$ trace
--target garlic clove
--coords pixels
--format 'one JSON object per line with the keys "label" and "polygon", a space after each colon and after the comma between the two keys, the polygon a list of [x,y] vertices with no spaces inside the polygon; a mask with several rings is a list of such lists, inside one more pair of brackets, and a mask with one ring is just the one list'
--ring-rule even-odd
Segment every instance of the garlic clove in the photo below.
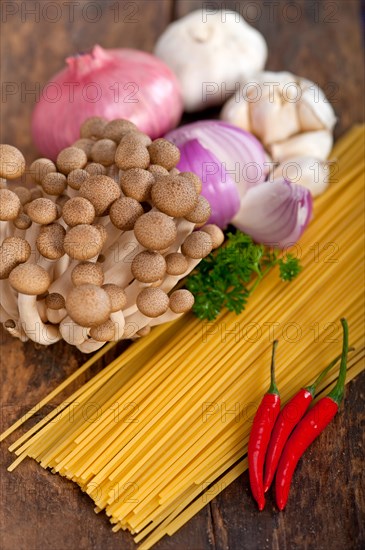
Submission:
{"label": "garlic clove", "polygon": [[244,98],[240,97],[239,101],[237,100],[237,96],[233,95],[226,103],[223,108],[220,114],[221,119],[237,126],[247,131],[251,131],[250,114],[250,103]]}
{"label": "garlic clove", "polygon": [[294,183],[305,187],[310,190],[313,197],[315,197],[323,193],[328,186],[329,182],[330,169],[329,165],[314,157],[297,157],[288,160],[276,167],[272,173],[271,178],[274,179],[282,177]]}
{"label": "garlic clove", "polygon": [[279,92],[275,92],[272,96],[268,95],[262,97],[260,101],[251,103],[250,116],[251,114],[251,131],[267,146],[278,141],[282,141],[299,132],[300,128],[295,103],[287,102],[283,101]]}
{"label": "garlic clove", "polygon": [[269,151],[274,161],[282,162],[285,160],[295,157],[315,157],[322,161],[326,160],[332,148],[333,142],[333,137],[330,131],[324,130],[305,132],[292,137],[284,141],[272,144],[269,148]]}
{"label": "garlic clove", "polygon": [[311,83],[312,85],[304,89],[297,105],[298,111],[298,115],[301,129],[303,132],[324,129],[332,131],[336,123],[336,116],[332,107],[328,101],[323,91],[313,83]]}

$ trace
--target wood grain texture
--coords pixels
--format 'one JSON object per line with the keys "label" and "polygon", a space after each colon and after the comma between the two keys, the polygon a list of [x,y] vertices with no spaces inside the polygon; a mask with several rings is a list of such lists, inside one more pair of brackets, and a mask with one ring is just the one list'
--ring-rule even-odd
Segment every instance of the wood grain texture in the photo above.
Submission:
{"label": "wood grain texture", "polygon": [[[359,549],[365,546],[364,521],[364,405],[365,373],[351,383],[346,393],[346,406],[300,462],[287,510],[282,515],[276,512],[271,495],[264,513],[258,514],[250,494],[247,474],[228,487],[173,537],[166,538],[156,545],[156,550],[326,550]],[[31,94],[21,95],[22,84],[25,92],[37,83],[43,84],[63,65],[65,57],[76,51],[82,51],[97,43],[105,47],[129,46],[151,51],[157,37],[171,19],[202,7],[202,2],[186,0],[147,0],[142,2],[76,1],[74,22],[62,1],[61,19],[53,24],[54,13],[41,14],[38,22],[28,13],[21,22],[21,5],[27,4],[28,9],[48,2],[2,2],[14,15],[8,13],[1,32],[1,83],[14,83],[16,92],[1,102],[1,141],[15,144],[23,150],[29,161],[36,155],[29,136],[30,118],[35,99]],[[286,69],[312,79],[333,94],[332,101],[340,120],[335,132],[339,135],[354,123],[362,120],[363,79],[359,5],[357,0],[328,2],[304,1],[248,2],[224,2],[225,7],[238,9],[253,25],[264,33],[269,45],[268,68],[272,70]],[[95,517],[91,500],[71,483],[44,470],[30,459],[9,475],[5,470],[12,460],[5,443],[0,446],[1,457],[0,476],[1,497],[0,532],[1,550],[91,550],[105,548],[109,550],[131,550],[136,547],[127,533],[113,534],[104,513]],[[38,348],[31,343],[22,344],[1,331],[0,359],[1,429],[5,428],[61,382],[85,360],[85,356],[61,342],[50,348]],[[90,376],[124,349],[121,344],[93,368]],[[91,21],[101,9],[101,17],[95,24]],[[212,2],[218,8],[222,2]],[[19,433],[8,439],[14,441]],[[81,377],[80,384],[88,378]]]}

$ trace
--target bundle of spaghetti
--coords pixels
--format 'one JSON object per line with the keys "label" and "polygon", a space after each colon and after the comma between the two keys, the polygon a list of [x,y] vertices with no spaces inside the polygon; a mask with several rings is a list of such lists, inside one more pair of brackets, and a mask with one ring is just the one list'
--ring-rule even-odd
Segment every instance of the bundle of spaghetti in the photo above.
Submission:
{"label": "bundle of spaghetti", "polygon": [[[363,182],[364,164],[363,153],[364,127],[356,127],[333,150],[334,167],[331,186],[315,203],[314,218],[296,249],[304,270],[292,284],[286,286],[273,271],[266,277],[241,315],[224,311],[214,323],[201,322],[189,314],[172,323],[157,327],[147,336],[131,345],[126,351],[9,447],[18,457],[9,469],[13,468],[26,457],[32,457],[43,466],[72,480],[95,501],[97,513],[105,509],[115,530],[128,529],[146,550],[167,534],[171,535],[247,468],[247,445],[252,419],[258,404],[269,385],[271,343],[275,337],[280,341],[277,356],[277,381],[284,404],[301,386],[308,385],[341,350],[340,318],[346,316],[350,325],[350,344],[356,348],[349,356],[347,383],[364,369],[365,344],[363,330],[364,307]],[[333,386],[338,374],[335,367],[319,387],[319,398]]]}

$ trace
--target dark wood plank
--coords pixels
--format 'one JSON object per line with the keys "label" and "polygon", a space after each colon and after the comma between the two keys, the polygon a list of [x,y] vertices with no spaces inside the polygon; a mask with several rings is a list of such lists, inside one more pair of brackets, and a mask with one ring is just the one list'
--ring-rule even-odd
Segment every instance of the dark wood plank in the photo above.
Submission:
{"label": "dark wood plank", "polygon": [[[170,539],[166,538],[156,546],[156,550],[227,550],[298,549],[307,548],[326,549],[361,548],[365,542],[364,528],[360,518],[365,512],[363,486],[363,409],[365,373],[349,386],[346,398],[346,407],[300,463],[288,508],[284,514],[277,514],[271,498],[264,513],[258,514],[249,492],[247,474],[233,484]],[[336,131],[339,135],[362,117],[363,79],[359,8],[358,0],[328,2],[306,1],[265,3],[246,1],[223,2],[226,7],[238,9],[251,23],[265,34],[270,50],[268,66],[272,71],[286,69],[314,80],[327,90],[333,90],[333,102],[340,119]],[[177,17],[202,6],[202,2],[181,0],[172,5],[172,0],[148,0],[136,2],[81,2],[75,9],[75,21],[71,22],[67,11],[63,10],[61,20],[53,24],[42,15],[38,23],[29,15],[21,25],[19,13],[9,17],[1,32],[1,81],[30,87],[38,82],[42,84],[63,65],[64,57],[76,51],[83,51],[97,42],[106,47],[130,46],[151,51],[155,40],[173,15]],[[7,451],[7,445],[1,444],[1,550],[60,550],[102,548],[127,550],[135,548],[131,537],[124,533],[113,534],[105,515],[95,517],[91,501],[72,484],[43,470],[31,460],[27,460],[11,475],[4,470],[12,458]],[[86,358],[65,344],[39,349],[30,343],[24,344],[12,339],[1,328],[1,430],[7,426],[57,385]],[[22,99],[20,91],[1,103],[1,139],[19,146],[30,161],[36,153],[30,141],[29,126],[34,99],[30,94]],[[95,17],[95,12],[82,13],[82,6],[95,3],[102,11],[97,24],[86,20]],[[290,22],[296,13],[290,11],[290,3],[301,9],[299,20]],[[109,361],[123,348],[119,346],[95,368]],[[120,10],[114,21],[116,7],[117,3]]]}

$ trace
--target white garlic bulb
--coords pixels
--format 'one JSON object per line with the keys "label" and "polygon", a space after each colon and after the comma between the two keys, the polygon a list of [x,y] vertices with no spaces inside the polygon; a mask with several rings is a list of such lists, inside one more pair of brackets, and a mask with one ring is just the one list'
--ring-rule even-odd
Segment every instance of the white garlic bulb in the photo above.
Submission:
{"label": "white garlic bulb", "polygon": [[250,79],[252,75],[263,69],[267,56],[267,45],[262,35],[255,29],[249,25],[239,13],[229,12],[225,10],[213,12],[203,9],[197,10],[170,24],[157,41],[154,53],[160,58],[173,70],[181,84],[185,110],[191,112],[203,109],[213,105],[220,105],[238,89],[240,82]]}
{"label": "white garlic bulb", "polygon": [[268,149],[274,161],[282,162],[294,157],[309,156],[317,158],[324,162],[328,157],[333,145],[333,136],[331,132],[327,130],[319,130],[317,131],[305,132],[295,135],[284,141],[274,143],[268,147]]}

